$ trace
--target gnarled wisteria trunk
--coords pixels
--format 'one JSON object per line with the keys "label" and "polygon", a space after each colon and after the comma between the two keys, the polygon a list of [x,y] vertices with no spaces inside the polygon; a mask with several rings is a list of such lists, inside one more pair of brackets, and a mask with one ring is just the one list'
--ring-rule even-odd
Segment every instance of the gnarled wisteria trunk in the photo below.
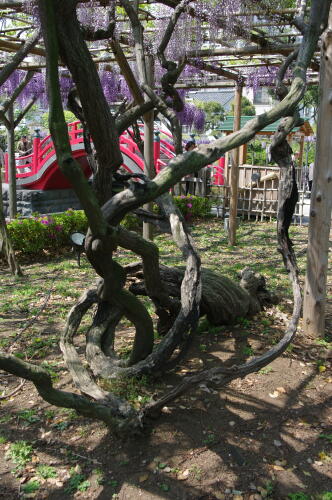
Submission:
{"label": "gnarled wisteria trunk", "polygon": [[[196,12],[193,2],[164,2],[175,9],[157,49],[158,56],[166,72],[162,78],[162,94],[158,95],[150,88],[145,65],[147,48],[152,50],[144,37],[142,23],[131,1],[119,0],[130,20],[132,43],[135,50],[137,77],[135,89],[135,105],[127,108],[122,118],[116,119],[111,113],[96,70],[84,38],[94,39],[113,37],[115,26],[88,32],[77,19],[77,2],[73,0],[39,0],[38,4],[46,55],[48,96],[50,109],[50,127],[60,167],[72,184],[87,216],[89,228],[85,241],[86,254],[99,279],[97,286],[87,290],[70,312],[61,345],[66,363],[82,396],[54,389],[50,377],[40,368],[6,355],[0,355],[0,367],[32,381],[43,398],[53,404],[73,408],[81,413],[104,421],[120,429],[136,429],[144,424],[146,418],[156,415],[164,405],[202,381],[212,381],[220,386],[263,367],[282,353],[294,337],[301,308],[301,295],[295,258],[288,234],[289,226],[296,201],[297,190],[291,162],[291,152],[286,137],[298,120],[297,105],[304,93],[307,69],[326,21],[331,1],[316,0],[312,5],[309,17],[303,25],[303,41],[296,54],[287,59],[279,75],[280,85],[287,69],[292,63],[293,79],[291,87],[279,91],[280,102],[269,111],[251,120],[241,129],[227,136],[183,154],[179,152],[152,181],[142,176],[139,182],[126,178],[127,188],[112,197],[112,177],[122,163],[118,135],[140,116],[152,109],[164,115],[176,135],[173,142],[181,148],[180,134],[181,130],[177,114],[182,108],[181,97],[174,86],[186,64],[186,56],[172,61],[169,43],[181,15],[205,21],[208,15],[207,2],[200,2]],[[281,169],[278,223],[278,246],[293,286],[294,300],[293,314],[284,336],[279,343],[264,354],[242,365],[227,368],[220,366],[188,378],[158,401],[151,403],[138,412],[128,404],[101,388],[94,377],[106,378],[140,376],[169,368],[185,350],[195,333],[200,314],[206,314],[213,324],[227,323],[235,316],[257,312],[262,301],[271,300],[261,277],[245,270],[242,277],[243,288],[200,268],[200,260],[192,237],[168,193],[171,188],[184,177],[219,159],[223,154],[251,140],[258,131],[284,116],[273,143],[272,152]],[[67,66],[73,79],[85,121],[94,143],[97,165],[94,188],[89,185],[72,155],[62,108],[58,63],[60,58]],[[183,255],[185,268],[171,270],[160,266],[157,245],[120,226],[125,214],[155,200],[168,222],[172,236]],[[114,350],[116,327],[121,318],[127,318],[135,326],[135,337],[132,351],[127,362],[118,358]],[[87,333],[86,356],[89,369],[82,363],[74,345],[74,338],[83,317],[93,306],[97,309]],[[139,293],[149,296],[154,305],[162,340],[154,344],[154,324],[148,311],[138,297]],[[129,250],[143,262],[126,268],[115,260],[115,251],[118,246]],[[126,68],[126,76],[132,79],[134,74]],[[238,24],[234,22],[234,31],[241,32]],[[238,8],[243,2],[231,2]],[[125,286],[131,276],[131,286]]]}

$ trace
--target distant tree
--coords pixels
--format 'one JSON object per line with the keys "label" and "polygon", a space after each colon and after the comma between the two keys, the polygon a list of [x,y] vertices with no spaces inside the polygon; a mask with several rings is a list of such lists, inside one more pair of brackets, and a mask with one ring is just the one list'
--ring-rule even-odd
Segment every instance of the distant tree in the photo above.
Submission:
{"label": "distant tree", "polygon": [[[242,97],[241,102],[241,115],[244,116],[252,116],[256,115],[256,111],[254,106],[252,102],[246,97]],[[234,100],[231,104],[231,110],[228,114],[229,116],[233,116],[234,114]]]}
{"label": "distant tree", "polygon": [[304,111],[304,113],[307,117],[310,113],[311,114],[310,118],[313,118],[316,122],[319,103],[319,89],[318,85],[313,85],[309,87],[308,88],[304,95],[302,103],[302,108]]}
{"label": "distant tree", "polygon": [[[77,119],[74,114],[70,111],[68,110],[64,110],[64,116],[66,123],[70,123],[76,121]],[[48,130],[49,126],[49,112],[45,112],[41,117],[41,123],[43,128],[47,130]]]}
{"label": "distant tree", "polygon": [[223,106],[219,102],[215,101],[203,102],[205,101],[195,101],[195,106],[201,109],[205,112],[205,118],[206,128],[213,128],[217,127],[224,117],[225,111]]}

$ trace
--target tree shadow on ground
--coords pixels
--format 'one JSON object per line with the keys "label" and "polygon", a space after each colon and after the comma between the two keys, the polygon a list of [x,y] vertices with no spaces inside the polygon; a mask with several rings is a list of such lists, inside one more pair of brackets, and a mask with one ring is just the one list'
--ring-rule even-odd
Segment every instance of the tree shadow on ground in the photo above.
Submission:
{"label": "tree shadow on ground", "polygon": [[[117,492],[119,499],[128,500],[141,497],[145,499],[217,499],[219,494],[226,494],[226,498],[232,498],[233,492],[255,493],[254,487],[260,487],[269,492],[269,498],[281,500],[293,491],[308,491],[312,493],[328,490],[329,474],[324,464],[317,465],[319,453],[330,446],[319,436],[323,433],[320,424],[327,416],[331,399],[325,394],[321,401],[311,405],[305,394],[308,384],[313,383],[317,372],[311,371],[299,383],[287,388],[287,392],[272,400],[263,392],[261,397],[249,393],[252,387],[250,378],[234,383],[220,391],[202,388],[185,396],[156,421],[140,436],[133,439],[121,440],[108,431],[87,450],[72,442],[66,430],[66,438],[56,437],[51,443],[44,439],[35,439],[34,446],[37,452],[47,454],[52,464],[67,468],[79,463],[86,478],[92,478],[94,469],[101,469],[105,483],[93,488],[94,496],[90,496],[89,491],[79,494],[79,498],[109,499]],[[69,493],[70,479],[66,479],[62,487],[47,493],[47,499],[74,498],[75,492]],[[32,430],[9,425],[7,431],[15,440],[26,439]],[[259,385],[261,376],[254,375],[254,384]],[[91,431],[95,432],[99,425],[95,422],[91,424]],[[9,498],[15,498],[15,491],[7,490]],[[284,369],[291,362],[286,357],[283,361]],[[178,474],[187,474],[187,478],[178,479]],[[76,423],[89,422],[80,418]],[[74,435],[76,421],[71,426]],[[7,413],[11,411],[10,403],[7,407]]]}

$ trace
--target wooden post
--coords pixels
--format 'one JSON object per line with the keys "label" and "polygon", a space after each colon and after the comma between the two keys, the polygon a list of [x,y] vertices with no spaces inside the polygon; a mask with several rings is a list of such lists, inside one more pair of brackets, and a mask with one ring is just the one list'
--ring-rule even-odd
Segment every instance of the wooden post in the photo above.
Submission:
{"label": "wooden post", "polygon": [[[236,228],[238,196],[239,163],[239,148],[236,148],[233,152],[232,156],[231,179],[231,194],[230,205],[229,226],[228,230],[229,244],[234,246],[236,243]],[[233,131],[239,130],[241,125],[241,107],[242,89],[242,85],[238,84],[236,87],[234,103],[234,122]]]}
{"label": "wooden post", "polygon": [[320,105],[318,114],[317,137],[317,144],[311,198],[308,245],[307,254],[307,267],[305,285],[303,316],[303,325],[305,333],[311,336],[324,336],[325,320],[326,288],[327,271],[328,267],[329,237],[331,222],[332,196],[332,106],[331,98],[332,80],[332,9],[330,9],[329,26],[323,37],[320,72]]}
{"label": "wooden post", "polygon": [[18,276],[22,276],[22,271],[16,259],[15,255],[8,232],[6,224],[6,220],[4,214],[3,202],[2,191],[2,166],[0,163],[0,254],[3,254],[7,260],[10,270],[12,274]]}
{"label": "wooden post", "polygon": [[300,146],[299,153],[298,164],[301,168],[301,170],[303,166],[303,162],[304,144],[304,135],[302,134],[300,138]]}
{"label": "wooden post", "polygon": [[247,144],[242,144],[244,145],[240,146],[239,163],[239,165],[242,165],[247,163]]}
{"label": "wooden post", "polygon": [[[145,114],[143,118],[144,120],[144,169],[145,175],[151,179],[156,175],[154,163],[154,110]],[[148,77],[150,81],[147,83],[153,88],[154,72],[154,61],[152,55],[146,57],[146,68]],[[153,238],[153,226],[149,223],[143,222],[143,236],[145,239],[152,240]],[[152,210],[152,203],[144,204],[144,208],[149,211]]]}
{"label": "wooden post", "polygon": [[10,218],[14,218],[17,214],[16,183],[16,169],[15,152],[14,129],[14,119],[13,106],[11,105],[7,112],[7,118],[10,123],[10,127],[7,130],[7,141],[8,157],[9,189],[8,193],[9,201],[9,214]]}

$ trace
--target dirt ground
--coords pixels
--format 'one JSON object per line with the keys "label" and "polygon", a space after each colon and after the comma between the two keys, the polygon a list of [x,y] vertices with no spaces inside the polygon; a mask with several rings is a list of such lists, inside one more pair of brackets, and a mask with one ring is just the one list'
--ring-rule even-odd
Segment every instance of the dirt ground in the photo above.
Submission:
{"label": "dirt ground", "polygon": [[[164,409],[160,418],[154,421],[142,434],[133,439],[119,439],[104,424],[83,418],[73,412],[53,407],[42,401],[31,382],[26,382],[15,396],[0,400],[0,498],[7,500],[22,498],[50,499],[133,500],[139,499],[206,500],[258,500],[262,498],[281,500],[332,499],[332,414],[331,410],[332,378],[331,368],[332,356],[332,308],[329,302],[325,340],[304,338],[301,327],[294,343],[283,356],[259,372],[233,382],[221,390],[203,385]],[[284,308],[274,307],[249,320],[241,318],[234,327],[212,328],[203,323],[189,354],[176,371],[153,380],[137,381],[124,389],[137,407],[151,397],[156,397],[175,385],[182,376],[223,362],[229,366],[261,353],[280,338],[289,312],[289,299],[284,299]],[[62,389],[75,390],[65,369],[58,344],[46,344],[45,361],[57,371],[56,385]],[[2,314],[1,338],[6,338],[29,317],[29,312],[14,313],[9,311]],[[31,457],[20,470],[16,470],[11,452],[13,443],[24,441],[32,447]],[[41,339],[59,335],[64,322],[47,322],[42,315],[35,325]],[[20,383],[18,379],[0,371],[0,388],[5,396]],[[132,338],[132,328],[123,327],[122,348]],[[32,339],[20,340],[20,349],[27,352]],[[34,266],[26,266],[25,272],[37,272]],[[48,466],[42,478],[40,465]],[[35,491],[24,487],[28,484],[35,484]],[[41,292],[48,288],[40,281]],[[1,278],[8,272],[2,267]]]}

